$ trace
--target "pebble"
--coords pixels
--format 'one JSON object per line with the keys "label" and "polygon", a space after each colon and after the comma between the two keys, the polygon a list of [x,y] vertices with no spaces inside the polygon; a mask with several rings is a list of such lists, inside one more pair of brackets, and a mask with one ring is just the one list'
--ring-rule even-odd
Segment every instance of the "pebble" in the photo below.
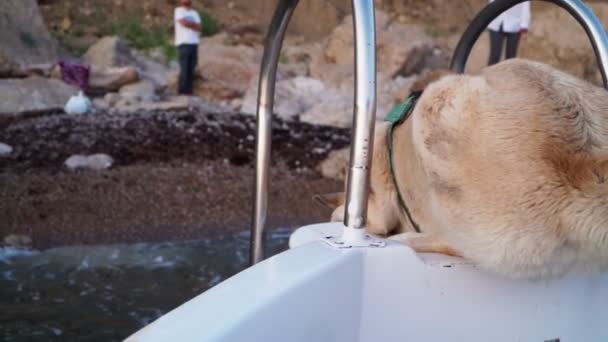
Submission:
{"label": "pebble", "polygon": [[13,148],[11,146],[4,143],[0,143],[0,157],[4,157],[9,155],[13,152]]}
{"label": "pebble", "polygon": [[3,241],[5,245],[13,247],[27,247],[31,246],[32,242],[32,240],[29,236],[23,235],[12,234],[7,236],[6,236]]}
{"label": "pebble", "polygon": [[65,165],[68,169],[73,170],[79,169],[100,170],[104,170],[109,168],[113,165],[114,161],[112,157],[106,154],[95,154],[87,156],[81,155],[74,155],[69,158],[65,161]]}

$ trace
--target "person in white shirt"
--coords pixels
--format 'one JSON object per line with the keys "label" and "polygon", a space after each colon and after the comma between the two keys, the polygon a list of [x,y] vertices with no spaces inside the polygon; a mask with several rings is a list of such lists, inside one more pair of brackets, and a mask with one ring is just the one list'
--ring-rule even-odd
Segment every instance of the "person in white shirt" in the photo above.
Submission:
{"label": "person in white shirt", "polygon": [[529,30],[531,13],[530,2],[528,1],[516,5],[503,13],[489,24],[488,28],[490,37],[490,51],[488,65],[492,65],[498,63],[502,54],[504,42],[506,37],[506,47],[505,56],[507,59],[516,57],[521,34],[525,33]]}
{"label": "person in white shirt", "polygon": [[193,94],[193,89],[194,75],[198,58],[198,46],[200,42],[201,26],[201,20],[198,12],[192,8],[192,0],[180,0],[181,6],[177,7],[174,12],[175,38],[175,44],[178,48],[180,71],[178,90],[178,94],[189,95]]}

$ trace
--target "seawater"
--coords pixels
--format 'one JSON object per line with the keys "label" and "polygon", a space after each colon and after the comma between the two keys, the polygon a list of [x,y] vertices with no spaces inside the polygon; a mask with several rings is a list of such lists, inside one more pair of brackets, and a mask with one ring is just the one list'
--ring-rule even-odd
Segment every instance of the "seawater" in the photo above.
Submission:
{"label": "seawater", "polygon": [[[247,267],[249,251],[249,233],[244,232],[210,239],[183,242],[147,243],[124,245],[86,246],[67,247],[38,251],[9,248],[0,248],[0,336],[2,341],[120,341],[165,313]],[[268,252],[273,255],[286,249],[291,229],[277,229],[268,234]]]}

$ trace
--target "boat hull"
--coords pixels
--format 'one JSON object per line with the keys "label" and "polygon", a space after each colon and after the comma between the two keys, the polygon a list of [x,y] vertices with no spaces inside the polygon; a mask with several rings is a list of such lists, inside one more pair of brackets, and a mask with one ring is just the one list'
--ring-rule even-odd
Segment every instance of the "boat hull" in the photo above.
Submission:
{"label": "boat hull", "polygon": [[406,246],[389,242],[384,248],[363,248],[337,249],[324,242],[327,236],[341,233],[341,224],[321,224],[301,228],[293,234],[290,243],[291,249],[252,267],[227,280],[169,313],[131,337],[127,341],[442,341],[450,340],[461,341],[608,341],[608,275],[569,277],[548,281],[511,280],[485,273],[462,259],[432,254],[417,254]]}

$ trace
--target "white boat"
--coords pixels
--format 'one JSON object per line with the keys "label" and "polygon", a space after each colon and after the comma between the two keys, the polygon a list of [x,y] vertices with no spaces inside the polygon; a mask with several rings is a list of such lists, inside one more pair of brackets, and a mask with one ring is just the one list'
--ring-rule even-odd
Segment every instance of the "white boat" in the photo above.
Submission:
{"label": "white boat", "polygon": [[[263,261],[263,231],[266,212],[267,175],[270,146],[270,124],[273,102],[275,73],[283,35],[298,0],[281,0],[278,5],[268,34],[263,62],[258,103],[258,134],[256,196],[251,258],[255,265],[230,278],[170,312],[130,337],[126,341],[474,341],[608,342],[608,274],[589,276],[572,276],[559,279],[539,281],[508,279],[485,273],[463,259],[434,254],[418,254],[405,245],[368,236],[364,230],[366,220],[370,139],[375,118],[375,44],[373,0],[353,0],[356,43],[356,87],[355,114],[345,222],[320,224],[300,228],[290,237],[290,250]],[[581,0],[550,0],[574,16],[585,29],[593,44],[605,85],[608,62],[608,38],[598,19]],[[455,52],[451,68],[462,73],[473,44],[492,19],[521,0],[497,0],[488,5],[473,21],[463,36]]]}

